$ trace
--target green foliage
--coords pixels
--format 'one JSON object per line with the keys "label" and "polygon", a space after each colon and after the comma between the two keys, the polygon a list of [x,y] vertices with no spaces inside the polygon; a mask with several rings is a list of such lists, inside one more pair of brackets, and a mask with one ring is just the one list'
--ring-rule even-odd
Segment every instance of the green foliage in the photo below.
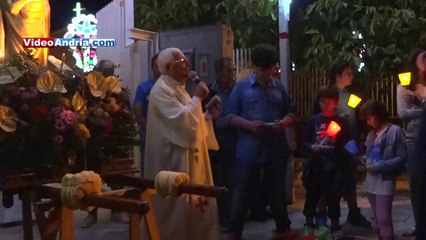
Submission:
{"label": "green foliage", "polygon": [[251,46],[261,42],[276,45],[278,44],[278,4],[277,0],[228,0],[216,5],[216,14],[218,14],[220,20],[226,24],[231,26],[235,35],[235,44],[242,47]]}
{"label": "green foliage", "polygon": [[[313,66],[323,68],[329,64],[331,60],[339,56],[351,61],[358,66],[362,62],[366,63],[362,73],[369,77],[379,74],[393,74],[401,69],[407,59],[411,49],[417,46],[425,46],[426,42],[426,2],[415,0],[397,0],[393,1],[377,0],[362,1],[358,0],[318,0],[311,4],[305,9],[304,22],[304,35],[298,43],[305,43],[303,55],[296,56],[298,66],[308,67]],[[359,55],[363,47],[363,58]],[[359,39],[359,34],[363,36]]]}
{"label": "green foliage", "polygon": [[182,0],[178,1],[174,0],[135,0],[135,20],[136,26],[144,29],[156,31],[196,26],[212,23],[211,18],[214,12],[214,4],[219,1],[199,0]]}
{"label": "green foliage", "polygon": [[265,42],[273,44],[278,44],[278,37],[277,33],[278,29],[277,16],[278,12],[277,7],[277,0],[226,0],[224,1],[216,0],[135,0],[135,25],[139,28],[155,31],[159,31],[214,24],[220,23],[224,23],[231,26],[234,32],[235,45],[238,47],[251,46],[260,42]]}
{"label": "green foliage", "polygon": [[[366,76],[373,76],[379,74],[393,74],[403,66],[412,48],[426,45],[426,2],[417,0],[396,0],[392,1],[380,0],[295,0],[292,5],[289,28],[290,36],[290,54],[292,61],[296,63],[297,69],[306,69],[312,66],[324,68],[336,57],[343,57],[358,66],[361,62],[365,63],[362,73]],[[235,47],[241,47],[253,46],[257,43],[263,42],[278,46],[278,5],[277,0],[166,0],[135,0],[135,11],[136,26],[147,30],[158,31],[221,23],[229,24],[234,31]],[[364,52],[362,60],[360,55],[361,48]],[[359,39],[359,33],[363,38]]]}

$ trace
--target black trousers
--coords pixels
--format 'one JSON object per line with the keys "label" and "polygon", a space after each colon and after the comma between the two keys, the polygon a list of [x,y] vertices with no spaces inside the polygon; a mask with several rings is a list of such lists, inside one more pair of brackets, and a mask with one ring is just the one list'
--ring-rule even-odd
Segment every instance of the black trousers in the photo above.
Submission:
{"label": "black trousers", "polygon": [[417,222],[416,231],[416,240],[426,240],[426,168],[424,165],[423,169],[422,180],[420,184],[421,184],[421,191],[419,205],[419,221]]}
{"label": "black trousers", "polygon": [[304,173],[306,174],[304,183],[306,191],[305,203],[303,212],[306,217],[316,217],[316,211],[319,200],[323,195],[327,203],[328,209],[328,216],[331,218],[340,218],[340,200],[341,196],[340,192],[336,188],[336,172],[334,171],[328,172],[316,171],[309,169]]}
{"label": "black trousers", "polygon": [[231,231],[237,235],[241,235],[243,230],[245,217],[250,205],[250,201],[247,200],[251,198],[252,190],[252,185],[257,183],[260,172],[263,171],[266,183],[268,187],[271,204],[271,212],[276,224],[277,232],[283,232],[289,229],[291,223],[288,217],[288,214],[286,200],[285,181],[286,165],[289,157],[275,157],[273,160],[263,164],[258,164],[249,166],[239,165],[237,166],[236,177],[236,185],[234,190],[233,201],[231,216]]}

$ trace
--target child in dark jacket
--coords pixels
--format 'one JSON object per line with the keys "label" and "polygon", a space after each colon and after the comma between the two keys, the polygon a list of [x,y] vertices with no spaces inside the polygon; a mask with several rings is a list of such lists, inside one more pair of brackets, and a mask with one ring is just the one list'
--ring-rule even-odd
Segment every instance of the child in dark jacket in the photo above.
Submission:
{"label": "child in dark jacket", "polygon": [[361,108],[361,114],[369,126],[373,128],[368,135],[365,143],[367,150],[365,158],[365,162],[367,171],[366,177],[363,186],[364,191],[367,195],[369,201],[373,212],[378,230],[379,239],[384,240],[394,240],[394,232],[392,220],[392,206],[393,196],[395,191],[396,179],[400,172],[403,168],[407,157],[407,151],[404,132],[400,126],[389,123],[388,114],[386,110],[386,106],[381,102],[374,100],[368,100]]}
{"label": "child in dark jacket", "polygon": [[308,154],[304,167],[304,184],[306,191],[306,198],[303,212],[306,218],[305,230],[308,232],[313,232],[315,227],[314,222],[314,218],[316,214],[316,207],[321,196],[325,196],[328,207],[328,216],[331,220],[331,231],[334,239],[342,239],[343,235],[339,224],[340,212],[340,201],[345,181],[344,177],[348,170],[348,153],[344,147],[349,141],[349,129],[346,121],[343,117],[335,115],[335,109],[339,101],[339,90],[334,86],[324,86],[319,89],[318,96],[321,112],[315,115],[309,120],[303,141],[303,146]]}

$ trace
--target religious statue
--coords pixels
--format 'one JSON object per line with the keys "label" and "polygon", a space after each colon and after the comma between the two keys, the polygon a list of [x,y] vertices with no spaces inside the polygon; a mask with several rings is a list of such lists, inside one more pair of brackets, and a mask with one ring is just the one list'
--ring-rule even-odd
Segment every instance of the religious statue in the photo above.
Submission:
{"label": "religious statue", "polygon": [[[50,34],[50,6],[48,0],[0,0],[0,4],[2,19],[0,16],[0,61],[3,54],[8,61],[15,53],[17,53],[25,50],[22,45],[23,41],[22,38],[28,37],[31,38],[47,38]],[[39,60],[37,60],[39,64],[47,66],[48,48],[30,48],[32,55]]]}
{"label": "religious statue", "polygon": [[2,17],[2,13],[0,10],[0,63],[2,63],[4,56],[5,52],[4,45],[4,35],[5,37],[3,24]]}

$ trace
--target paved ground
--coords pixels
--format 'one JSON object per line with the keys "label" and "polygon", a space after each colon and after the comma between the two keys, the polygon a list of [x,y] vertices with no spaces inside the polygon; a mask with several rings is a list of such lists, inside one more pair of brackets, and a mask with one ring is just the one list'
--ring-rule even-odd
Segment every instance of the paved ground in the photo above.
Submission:
{"label": "paved ground", "polygon": [[[99,220],[97,224],[88,229],[83,229],[78,226],[86,216],[86,212],[76,211],[74,219],[75,225],[74,238],[81,240],[107,240],[128,239],[128,233],[127,231],[128,225],[110,222],[110,214],[109,210],[99,209]],[[407,240],[411,238],[401,238],[401,232],[410,228],[413,224],[413,218],[411,212],[411,206],[408,197],[408,185],[406,180],[399,180],[397,187],[398,191],[394,200],[393,217],[395,230],[399,239]],[[274,226],[274,221],[270,219],[262,223],[252,221],[246,223],[245,227],[244,236],[244,240],[256,240],[271,239],[273,234]],[[296,204],[289,206],[290,218],[293,222],[292,227],[298,229],[303,227],[304,221],[304,217],[301,212],[303,207],[304,191],[300,184],[296,184]],[[347,234],[353,236],[357,239],[361,240],[366,239],[378,239],[374,231],[370,229],[357,228],[347,225],[343,225],[343,231]],[[23,239],[22,230],[21,226],[7,228],[0,228],[0,240],[19,240]],[[0,208],[0,222],[6,222],[19,219],[20,215],[19,204],[19,200],[12,209],[8,209]],[[359,195],[358,200],[363,214],[371,219],[372,214],[367,199]],[[347,212],[347,208],[346,204],[342,202],[342,214],[341,223],[343,224],[346,219]],[[36,226],[33,227],[34,231],[35,239],[40,239]],[[221,238],[226,239],[226,234],[223,234]]]}

